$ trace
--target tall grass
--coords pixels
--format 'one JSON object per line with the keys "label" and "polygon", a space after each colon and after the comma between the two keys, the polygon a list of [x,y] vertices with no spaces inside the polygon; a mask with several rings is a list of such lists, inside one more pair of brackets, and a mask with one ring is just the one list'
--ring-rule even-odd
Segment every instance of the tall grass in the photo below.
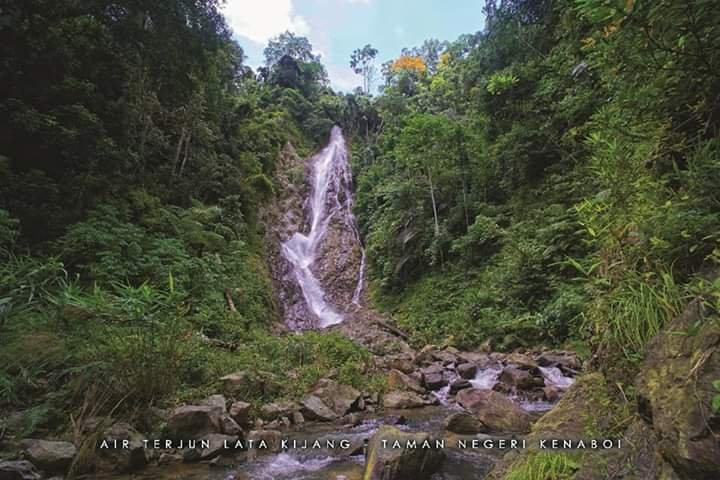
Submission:
{"label": "tall grass", "polygon": [[533,453],[519,462],[511,465],[510,469],[504,478],[507,480],[563,480],[570,479],[574,473],[579,467],[578,463],[572,459],[565,453],[549,452]]}
{"label": "tall grass", "polygon": [[663,270],[659,275],[643,274],[634,271],[629,271],[619,285],[604,298],[600,302],[592,312],[590,317],[593,323],[594,332],[604,350],[621,351],[626,358],[633,361],[642,358],[647,344],[660,330],[664,324],[681,312],[686,299],[683,289],[675,281],[671,273]]}

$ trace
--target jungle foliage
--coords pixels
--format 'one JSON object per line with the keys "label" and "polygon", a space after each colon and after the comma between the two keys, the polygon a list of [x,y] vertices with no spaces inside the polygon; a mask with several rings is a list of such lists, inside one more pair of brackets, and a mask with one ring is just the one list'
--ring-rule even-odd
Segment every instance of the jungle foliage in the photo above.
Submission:
{"label": "jungle foliage", "polygon": [[703,295],[711,304],[719,293],[711,280],[719,258],[720,210],[717,173],[720,166],[720,39],[720,13],[712,1],[664,1],[505,0],[486,3],[487,25],[483,31],[463,36],[429,56],[422,47],[408,50],[384,67],[385,83],[374,103],[383,125],[355,146],[358,216],[367,243],[376,303],[393,314],[399,325],[413,335],[418,344],[448,340],[469,349],[487,340],[501,348],[585,341],[601,360],[631,363],[642,357],[645,344],[667,320],[678,313],[689,295]]}

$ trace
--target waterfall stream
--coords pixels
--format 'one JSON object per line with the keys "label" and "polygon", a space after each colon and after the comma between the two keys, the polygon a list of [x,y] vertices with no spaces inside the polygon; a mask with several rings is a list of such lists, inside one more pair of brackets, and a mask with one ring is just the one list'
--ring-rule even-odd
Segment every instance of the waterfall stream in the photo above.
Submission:
{"label": "waterfall stream", "polygon": [[340,128],[336,126],[331,130],[330,141],[326,147],[311,159],[310,193],[305,202],[305,207],[309,228],[306,233],[296,232],[280,246],[284,257],[290,264],[296,281],[310,312],[316,316],[316,326],[323,328],[343,322],[344,317],[337,305],[333,305],[328,299],[326,288],[318,277],[317,271],[321,245],[325,240],[332,222],[340,226],[360,250],[361,258],[355,287],[352,296],[352,303],[358,306],[362,294],[364,278],[365,256],[355,218],[352,213],[353,198],[351,189],[352,185],[352,178],[345,141]]}

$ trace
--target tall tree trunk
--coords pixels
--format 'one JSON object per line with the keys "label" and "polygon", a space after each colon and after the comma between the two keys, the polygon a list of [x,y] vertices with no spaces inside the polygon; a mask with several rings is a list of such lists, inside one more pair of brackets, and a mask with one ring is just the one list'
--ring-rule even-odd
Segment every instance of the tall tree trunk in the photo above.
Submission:
{"label": "tall tree trunk", "polygon": [[427,174],[432,205],[434,218],[435,235],[436,237],[440,235],[439,227],[439,223],[437,209],[436,201],[434,193],[434,188],[430,171],[428,170]]}
{"label": "tall tree trunk", "polygon": [[469,215],[467,205],[467,190],[465,177],[466,176],[462,175],[462,184],[463,204],[464,214],[465,218],[466,230],[470,227],[469,221]]}
{"label": "tall tree trunk", "polygon": [[185,138],[187,134],[187,128],[183,125],[181,132],[181,134],[176,147],[173,164],[173,175],[175,175],[177,171],[180,157],[182,150],[183,143],[185,142]]}
{"label": "tall tree trunk", "polygon": [[180,166],[179,175],[180,176],[182,175],[187,161],[188,160],[191,141],[192,136],[191,132],[186,136],[184,155],[183,160]]}

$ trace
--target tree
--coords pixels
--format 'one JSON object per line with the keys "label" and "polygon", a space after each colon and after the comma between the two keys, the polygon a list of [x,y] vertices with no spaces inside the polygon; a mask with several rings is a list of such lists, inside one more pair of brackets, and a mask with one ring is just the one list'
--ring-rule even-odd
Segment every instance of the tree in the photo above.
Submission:
{"label": "tree", "polygon": [[350,65],[355,73],[362,76],[363,80],[363,89],[364,93],[369,95],[374,78],[375,72],[373,61],[379,51],[368,44],[361,49],[356,49],[351,56]]}
{"label": "tree", "polygon": [[289,31],[287,31],[269,40],[267,47],[264,50],[265,61],[268,68],[275,66],[284,56],[288,56],[297,61],[306,63],[319,62],[320,58],[312,52],[312,45],[306,37],[298,36]]}

